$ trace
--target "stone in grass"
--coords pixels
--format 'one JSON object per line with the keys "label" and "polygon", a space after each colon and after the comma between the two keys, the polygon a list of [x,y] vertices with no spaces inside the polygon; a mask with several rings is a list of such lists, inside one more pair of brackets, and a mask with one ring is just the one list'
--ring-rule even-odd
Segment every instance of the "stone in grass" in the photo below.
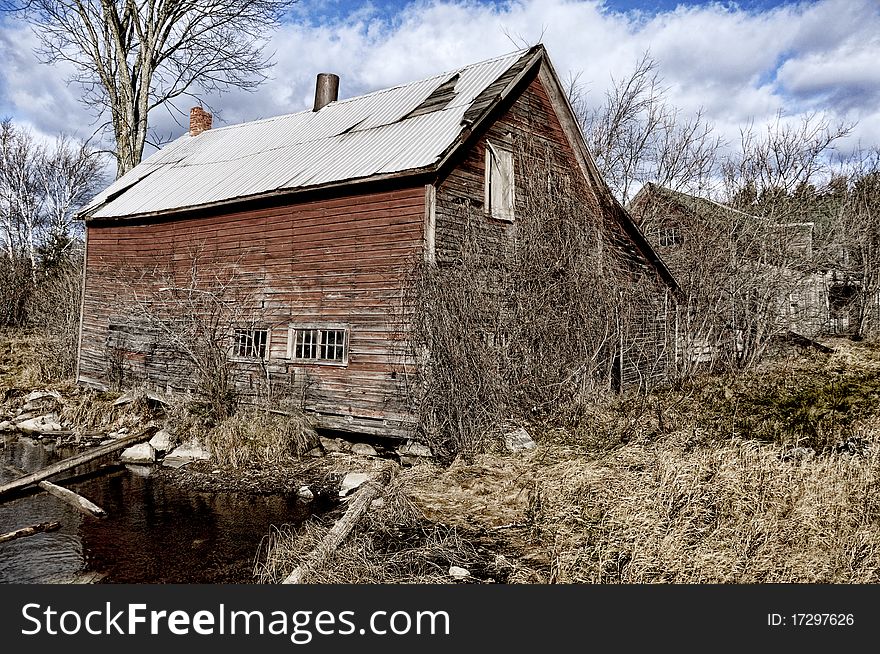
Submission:
{"label": "stone in grass", "polygon": [[468,578],[472,575],[468,570],[462,567],[453,565],[449,569],[448,574],[455,579],[459,580]]}
{"label": "stone in grass", "polygon": [[198,440],[193,438],[173,449],[166,458],[181,459],[190,461],[199,459],[200,460],[211,459],[211,454]]}
{"label": "stone in grass", "polygon": [[342,453],[351,451],[352,447],[352,444],[340,438],[334,438],[320,437],[319,440],[325,452],[330,453]]}
{"label": "stone in grass", "polygon": [[310,501],[314,499],[314,494],[311,489],[307,486],[301,486],[297,491],[297,497],[305,501]]}
{"label": "stone in grass", "polygon": [[536,443],[522,426],[512,431],[505,433],[504,437],[506,448],[511,452],[517,452],[527,450],[533,450],[537,447]]}
{"label": "stone in grass", "polygon": [[346,474],[341,483],[339,493],[340,498],[348,495],[363,484],[371,479],[370,475],[366,473],[350,472]]}
{"label": "stone in grass", "polygon": [[122,463],[129,464],[150,464],[155,462],[156,453],[152,446],[148,443],[140,443],[125,449],[122,453],[120,459]]}
{"label": "stone in grass", "polygon": [[365,456],[377,456],[378,454],[377,450],[372,446],[366,443],[356,443],[351,447],[351,452],[356,455]]}
{"label": "stone in grass", "polygon": [[58,415],[53,413],[25,420],[17,423],[16,428],[21,431],[35,433],[44,433],[62,430],[62,426],[58,420]]}

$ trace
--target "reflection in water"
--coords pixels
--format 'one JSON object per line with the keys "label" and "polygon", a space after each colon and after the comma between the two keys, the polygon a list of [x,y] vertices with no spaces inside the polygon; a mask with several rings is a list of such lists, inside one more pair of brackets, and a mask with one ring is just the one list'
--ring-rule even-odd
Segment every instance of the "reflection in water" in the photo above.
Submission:
{"label": "reflection in water", "polygon": [[[136,583],[251,583],[253,564],[260,540],[268,534],[272,525],[301,522],[309,510],[292,496],[262,496],[228,493],[200,493],[184,490],[153,476],[143,476],[143,471],[123,470],[68,485],[109,512],[107,518],[100,520],[85,516],[46,493],[28,495],[0,504],[0,533],[45,521],[61,521],[62,529],[0,544],[0,583],[48,583],[67,580],[83,571],[106,573],[105,582]],[[0,461],[30,472],[74,452],[58,451],[31,439],[6,436],[0,443]],[[0,467],[0,480],[5,481],[15,476]]]}

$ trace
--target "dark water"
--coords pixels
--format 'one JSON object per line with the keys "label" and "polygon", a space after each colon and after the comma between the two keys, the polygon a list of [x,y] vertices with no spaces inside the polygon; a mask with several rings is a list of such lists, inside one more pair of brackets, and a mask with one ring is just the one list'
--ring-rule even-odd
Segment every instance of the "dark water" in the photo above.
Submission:
{"label": "dark water", "polygon": [[[84,515],[43,491],[0,503],[0,534],[42,522],[59,521],[61,529],[0,544],[0,583],[63,583],[76,576],[93,572],[105,574],[102,583],[252,583],[254,562],[261,541],[274,527],[301,522],[308,514],[307,506],[297,502],[294,496],[271,495],[261,496],[231,493],[201,493],[182,489],[155,475],[144,476],[149,469],[124,469],[65,485],[103,508],[110,515],[102,520]],[[0,462],[31,472],[75,452],[23,437],[0,436]],[[15,476],[0,467],[0,480],[10,480]]]}

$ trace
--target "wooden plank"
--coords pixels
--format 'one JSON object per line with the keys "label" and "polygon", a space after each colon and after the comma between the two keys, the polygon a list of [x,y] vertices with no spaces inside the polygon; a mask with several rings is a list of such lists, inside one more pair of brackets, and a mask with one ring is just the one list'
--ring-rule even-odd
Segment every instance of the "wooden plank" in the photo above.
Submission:
{"label": "wooden plank", "polygon": [[[68,504],[84,514],[99,518],[103,518],[107,516],[106,512],[86,498],[70,490],[44,480],[37,485],[43,490]],[[3,466],[6,470],[18,476],[26,476],[26,472],[8,464]]]}
{"label": "wooden plank", "polygon": [[39,482],[83,464],[134,445],[148,440],[159,430],[159,426],[150,426],[138,433],[115,440],[111,443],[93,448],[72,457],[68,458],[35,472],[0,486],[0,497]]}
{"label": "wooden plank", "polygon": [[366,513],[372,501],[380,494],[393,478],[392,470],[390,466],[384,469],[372,480],[358,488],[347,509],[343,515],[333,526],[318,545],[305,557],[304,561],[291,572],[281,583],[286,584],[298,584],[303,582],[314,569],[326,562]]}
{"label": "wooden plank", "polygon": [[46,522],[19,529],[8,533],[0,534],[0,543],[7,542],[18,538],[25,537],[40,533],[57,530],[61,526],[60,522]]}
{"label": "wooden plank", "polygon": [[38,483],[39,487],[51,495],[63,501],[79,511],[87,515],[98,518],[103,518],[107,517],[107,512],[86,498],[68,489],[56,485],[51,482],[45,480]]}

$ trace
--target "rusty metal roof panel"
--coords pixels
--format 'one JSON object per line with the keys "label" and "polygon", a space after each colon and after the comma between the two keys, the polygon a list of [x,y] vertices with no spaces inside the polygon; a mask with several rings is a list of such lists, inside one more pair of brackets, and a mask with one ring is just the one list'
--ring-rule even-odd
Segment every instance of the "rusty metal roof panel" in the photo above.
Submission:
{"label": "rusty metal roof panel", "polygon": [[[535,49],[514,53],[407,84],[328,104],[318,112],[306,111],[206,131],[195,137],[186,134],[151,156],[95,197],[81,213],[94,218],[112,218],[170,211],[282,191],[295,190],[434,166],[462,134],[464,116],[473,114],[474,105],[487,103],[487,90],[497,89],[503,78],[510,79],[530,61]],[[452,101],[436,110],[422,106],[415,116],[407,116],[422,105],[438,87],[456,77]]]}

